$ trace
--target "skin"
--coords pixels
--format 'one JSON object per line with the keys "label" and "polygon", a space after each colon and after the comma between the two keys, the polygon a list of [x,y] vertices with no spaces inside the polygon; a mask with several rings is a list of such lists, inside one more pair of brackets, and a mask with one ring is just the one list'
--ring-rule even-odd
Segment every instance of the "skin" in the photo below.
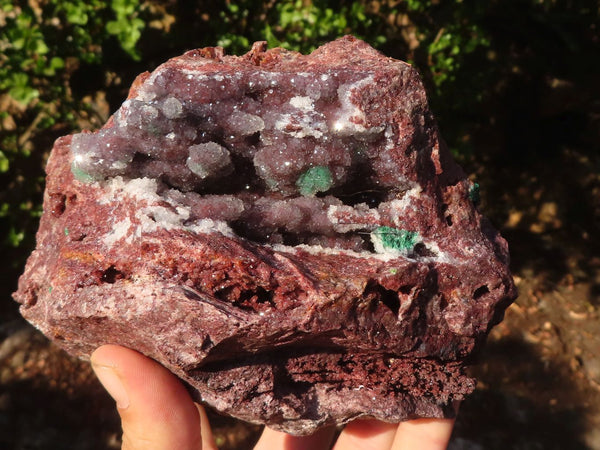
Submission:
{"label": "skin", "polygon": [[[193,402],[186,390],[176,377],[158,363],[130,349],[113,345],[106,345],[97,349],[91,356],[92,367],[101,382],[115,401],[122,422],[123,436],[122,450],[217,450],[204,408]],[[447,448],[454,422],[450,419],[422,419],[393,424],[370,420],[357,420],[348,424],[341,433],[333,446],[334,450],[397,450],[404,449],[439,450]],[[312,435],[300,437],[265,428],[254,450],[326,450],[331,448],[335,432],[333,428],[323,429]]]}

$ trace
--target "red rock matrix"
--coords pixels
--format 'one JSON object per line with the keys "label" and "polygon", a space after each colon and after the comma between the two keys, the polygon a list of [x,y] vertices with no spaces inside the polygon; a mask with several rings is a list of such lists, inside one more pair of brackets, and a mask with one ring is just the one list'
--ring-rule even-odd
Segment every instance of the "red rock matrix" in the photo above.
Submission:
{"label": "red rock matrix", "polygon": [[226,56],[219,47],[190,51],[137,78],[126,101],[101,130],[57,139],[47,166],[47,183],[36,251],[30,257],[15,296],[25,317],[66,350],[85,358],[102,343],[127,345],[157,360],[186,382],[197,399],[224,413],[295,434],[307,434],[324,425],[345,423],[363,415],[393,422],[419,417],[445,417],[453,415],[452,404],[475,389],[463,369],[515,296],[506,243],[477,210],[477,188],[453,161],[440,138],[419,77],[411,65],[385,57],[358,39],[345,37],[304,55],[256,43],[246,56]]}

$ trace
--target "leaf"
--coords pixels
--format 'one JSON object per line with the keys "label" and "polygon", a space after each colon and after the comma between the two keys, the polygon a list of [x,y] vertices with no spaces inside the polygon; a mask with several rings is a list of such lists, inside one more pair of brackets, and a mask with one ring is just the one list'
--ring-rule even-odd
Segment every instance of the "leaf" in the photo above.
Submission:
{"label": "leaf", "polygon": [[65,67],[65,64],[64,59],[56,56],[54,57],[52,57],[50,61],[50,67],[56,70],[59,69],[61,69]]}
{"label": "leaf", "polygon": [[15,7],[14,6],[11,0],[5,0],[0,3],[0,8],[3,12],[7,13],[13,11]]}
{"label": "leaf", "polygon": [[34,51],[36,55],[42,55],[48,53],[49,49],[45,42],[41,39],[36,39],[35,44]]}
{"label": "leaf", "polygon": [[24,48],[26,40],[24,39],[26,38],[20,38],[13,40],[12,44],[13,48],[17,50],[21,50]]}
{"label": "leaf", "polygon": [[86,25],[88,21],[88,16],[86,12],[85,4],[81,3],[81,4],[66,3],[64,6],[67,20],[70,24],[79,25]]}
{"label": "leaf", "polygon": [[19,245],[23,240],[25,236],[25,234],[23,230],[16,231],[14,227],[11,227],[8,234],[7,239],[8,243],[12,246],[14,247],[18,247]]}
{"label": "leaf", "polygon": [[140,8],[139,2],[135,0],[113,0],[111,6],[116,16],[116,20],[109,21],[106,25],[106,31],[110,34],[116,36],[123,50],[129,54],[136,61],[141,59],[141,55],[135,47],[141,36],[141,32],[145,27],[145,22],[141,19],[135,16]]}
{"label": "leaf", "polygon": [[29,85],[29,78],[26,74],[22,73],[18,73],[13,75],[12,80],[12,86],[9,90],[9,94],[13,99],[22,104],[26,105],[39,96],[39,91],[35,89]]}
{"label": "leaf", "polygon": [[110,34],[112,35],[116,35],[120,34],[122,28],[122,24],[115,20],[113,20],[106,23],[106,31]]}
{"label": "leaf", "polygon": [[0,173],[7,173],[10,167],[10,162],[2,150],[0,150]]}

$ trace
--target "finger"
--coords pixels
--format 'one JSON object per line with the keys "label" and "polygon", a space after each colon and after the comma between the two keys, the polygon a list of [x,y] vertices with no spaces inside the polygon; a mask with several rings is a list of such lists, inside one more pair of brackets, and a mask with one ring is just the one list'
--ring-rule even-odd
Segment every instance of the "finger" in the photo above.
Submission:
{"label": "finger", "polygon": [[265,428],[259,440],[253,450],[271,450],[275,449],[294,450],[329,450],[335,431],[333,427],[324,428],[311,435],[305,436],[295,436],[291,435],[265,427]]}
{"label": "finger", "polygon": [[204,407],[196,403],[195,405],[199,413],[200,417],[200,428],[202,436],[202,450],[218,450],[215,442],[211,427],[210,426],[209,420]]}
{"label": "finger", "polygon": [[336,450],[374,450],[389,449],[392,445],[398,424],[392,424],[374,420],[360,419],[349,423],[341,433],[333,449]]}
{"label": "finger", "polygon": [[200,418],[198,410],[185,389],[178,379],[158,363],[132,350],[112,345],[99,347],[91,356],[92,366],[100,381],[115,400],[121,418],[123,431],[123,450],[198,450],[202,448],[200,429]]}
{"label": "finger", "polygon": [[447,448],[451,436],[454,423],[454,419],[418,419],[401,423],[398,427],[394,441],[393,440],[392,450],[409,450],[417,448],[421,450],[443,450]]}

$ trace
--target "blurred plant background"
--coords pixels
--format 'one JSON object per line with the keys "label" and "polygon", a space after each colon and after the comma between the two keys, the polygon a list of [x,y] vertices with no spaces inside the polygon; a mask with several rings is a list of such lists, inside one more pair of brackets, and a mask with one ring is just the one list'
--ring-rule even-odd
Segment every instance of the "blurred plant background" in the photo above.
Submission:
{"label": "blurred plant background", "polygon": [[[583,373],[593,393],[600,392],[600,362],[587,354],[600,352],[577,343],[581,336],[567,337],[574,326],[563,317],[585,317],[575,326],[597,335],[600,299],[600,6],[596,0],[455,0],[357,1],[299,0],[287,1],[225,0],[189,1],[161,0],[0,0],[0,247],[4,259],[0,314],[12,319],[18,315],[10,297],[27,256],[34,247],[44,182],[43,166],[56,137],[84,129],[98,129],[120,105],[134,76],[192,48],[218,45],[237,55],[248,51],[253,41],[267,40],[269,44],[307,53],[325,42],[349,33],[363,39],[389,56],[411,62],[421,71],[443,134],[453,152],[472,178],[482,184],[482,207],[512,243],[514,267],[521,290],[516,319],[496,332],[521,341],[523,327],[528,329],[527,351],[557,358],[554,338],[566,356],[567,372],[557,369],[561,380]],[[557,425],[564,421],[545,417],[544,446],[518,448],[590,448],[582,441],[566,447],[553,433],[573,438]],[[486,400],[509,413],[513,407],[491,395]],[[530,369],[543,377],[549,369],[545,363]],[[495,379],[489,364],[482,366],[483,375]],[[481,448],[506,448],[508,441],[497,447],[486,441]],[[591,396],[585,387],[570,396]],[[510,352],[499,344],[497,359]],[[559,405],[560,397],[551,396],[546,401]],[[588,425],[576,423],[572,429],[587,429]],[[457,428],[470,437],[469,428]],[[559,292],[563,300],[552,297]]]}

